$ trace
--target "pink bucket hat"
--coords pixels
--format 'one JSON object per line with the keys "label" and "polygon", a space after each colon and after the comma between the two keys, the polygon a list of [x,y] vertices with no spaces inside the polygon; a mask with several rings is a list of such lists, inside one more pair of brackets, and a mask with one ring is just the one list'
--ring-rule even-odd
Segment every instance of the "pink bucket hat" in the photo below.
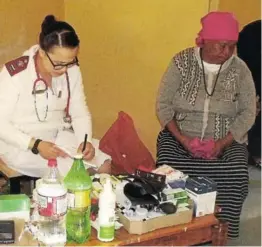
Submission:
{"label": "pink bucket hat", "polygon": [[198,33],[198,37],[196,38],[196,42],[197,46],[202,46],[204,40],[208,39],[209,40],[225,40],[236,41],[238,40],[239,30],[239,24],[238,22],[232,13],[226,12],[211,12],[204,16],[201,20],[202,28],[200,32]]}

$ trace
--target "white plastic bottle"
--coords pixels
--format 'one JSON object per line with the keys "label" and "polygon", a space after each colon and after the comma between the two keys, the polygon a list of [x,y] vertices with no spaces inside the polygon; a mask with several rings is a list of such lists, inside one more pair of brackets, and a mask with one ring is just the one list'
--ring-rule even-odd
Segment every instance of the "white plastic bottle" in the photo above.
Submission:
{"label": "white plastic bottle", "polygon": [[67,211],[67,190],[64,185],[61,177],[57,168],[57,160],[48,160],[48,171],[46,175],[43,179],[38,185],[36,189],[37,194],[38,214],[39,212],[38,232],[37,237],[39,242],[43,245],[54,246],[64,245],[66,242],[66,234],[65,219],[65,215]]}
{"label": "white plastic bottle", "polygon": [[99,196],[99,203],[98,222],[99,226],[98,227],[98,236],[97,236],[99,240],[105,242],[109,242],[113,240],[114,239],[115,231],[115,214],[116,196],[112,189],[111,179],[107,178],[102,191]]}

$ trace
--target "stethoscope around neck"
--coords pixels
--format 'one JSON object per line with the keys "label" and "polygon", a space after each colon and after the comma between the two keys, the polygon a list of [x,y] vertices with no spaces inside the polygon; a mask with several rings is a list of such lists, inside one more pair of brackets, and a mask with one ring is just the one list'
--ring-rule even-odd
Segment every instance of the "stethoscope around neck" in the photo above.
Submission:
{"label": "stethoscope around neck", "polygon": [[[42,78],[41,78],[38,70],[36,61],[37,53],[36,54],[34,57],[34,63],[36,75],[37,77],[33,84],[33,88],[32,93],[34,96],[34,105],[37,118],[39,122],[45,122],[47,117],[48,109],[48,85],[46,81]],[[66,107],[64,111],[65,111],[65,115],[63,119],[65,123],[72,125],[71,124],[72,120],[70,115],[69,113],[70,101],[71,97],[70,84],[68,73],[66,71],[65,76],[66,74],[67,88],[68,94]],[[46,95],[46,107],[44,116],[41,120],[38,110],[37,105],[37,95],[42,94],[45,93]],[[42,89],[37,90],[37,84],[40,84],[38,83],[42,83],[46,86]]]}

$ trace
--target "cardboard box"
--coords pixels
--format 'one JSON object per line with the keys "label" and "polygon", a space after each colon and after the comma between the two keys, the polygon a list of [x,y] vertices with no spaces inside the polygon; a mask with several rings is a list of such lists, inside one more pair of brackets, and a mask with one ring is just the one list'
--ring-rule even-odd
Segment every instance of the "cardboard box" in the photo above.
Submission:
{"label": "cardboard box", "polygon": [[212,180],[210,178],[202,177],[196,177],[194,178],[189,178],[186,183],[186,190],[190,198],[190,199],[194,201],[194,216],[197,217],[203,216],[205,215],[214,213],[216,197],[217,194],[216,189],[216,183]]}
{"label": "cardboard box", "polygon": [[194,205],[193,214],[195,217],[200,217],[205,215],[214,213],[215,207],[216,196],[217,192],[215,191],[202,194],[197,194],[192,191],[188,191],[190,190],[187,191],[190,198],[191,199],[194,201]]}
{"label": "cardboard box", "polygon": [[192,219],[193,212],[192,205],[188,207],[188,210],[183,211],[179,211],[174,214],[171,214],[162,216],[155,218],[149,219],[145,221],[131,221],[122,214],[120,213],[118,214],[120,223],[122,223],[125,229],[131,234],[142,234],[162,228],[187,223],[191,221]]}

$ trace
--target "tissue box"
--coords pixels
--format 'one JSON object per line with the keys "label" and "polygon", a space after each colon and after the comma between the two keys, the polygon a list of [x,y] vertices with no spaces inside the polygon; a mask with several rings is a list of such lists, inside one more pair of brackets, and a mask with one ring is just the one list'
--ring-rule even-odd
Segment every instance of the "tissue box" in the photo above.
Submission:
{"label": "tissue box", "polygon": [[23,194],[18,194],[16,195],[0,195],[0,219],[3,220],[14,218],[18,218],[26,220],[24,221],[29,221],[30,217],[30,201],[29,197]]}
{"label": "tissue box", "polygon": [[205,215],[214,213],[216,197],[217,192],[216,189],[216,183],[212,180],[210,178],[202,177],[197,177],[193,178],[188,178],[186,184],[186,188],[185,188],[187,192],[189,197],[194,201],[194,216],[197,217],[203,216]]}

